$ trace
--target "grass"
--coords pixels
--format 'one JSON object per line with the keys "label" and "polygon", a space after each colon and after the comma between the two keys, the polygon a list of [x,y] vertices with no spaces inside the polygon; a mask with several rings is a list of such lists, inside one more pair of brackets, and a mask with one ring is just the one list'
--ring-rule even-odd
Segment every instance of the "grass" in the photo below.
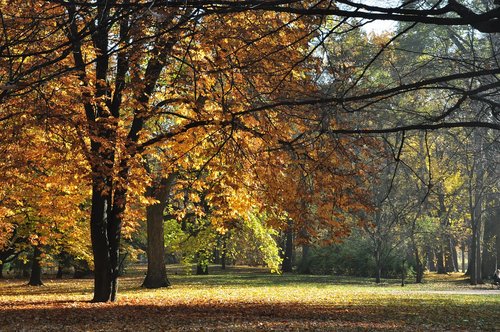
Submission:
{"label": "grass", "polygon": [[434,274],[425,275],[427,282],[419,285],[411,283],[401,288],[399,280],[387,280],[376,286],[371,279],[332,276],[273,275],[259,269],[230,267],[226,272],[212,268],[208,276],[185,275],[183,269],[170,268],[170,280],[174,286],[166,289],[151,290],[140,288],[144,271],[136,268],[120,280],[119,301],[115,303],[97,304],[88,303],[92,292],[92,280],[46,280],[43,287],[27,287],[26,281],[10,279],[0,281],[0,331],[40,330],[45,331],[116,331],[178,330],[193,331],[203,330],[212,331],[286,331],[364,331],[380,330],[409,331],[475,330],[488,331],[500,330],[500,292],[489,285],[471,287],[461,274],[438,276]]}

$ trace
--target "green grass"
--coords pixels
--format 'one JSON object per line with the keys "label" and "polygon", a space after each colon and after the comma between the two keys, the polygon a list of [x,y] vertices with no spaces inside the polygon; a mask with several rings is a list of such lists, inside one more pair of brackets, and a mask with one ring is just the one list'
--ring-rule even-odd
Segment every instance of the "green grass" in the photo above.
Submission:
{"label": "green grass", "polygon": [[396,331],[461,330],[500,330],[500,292],[489,285],[471,287],[462,275],[456,274],[446,276],[426,275],[427,282],[419,285],[410,283],[402,288],[399,280],[386,280],[380,285],[373,284],[373,279],[332,276],[316,276],[289,274],[276,276],[260,269],[231,267],[227,271],[211,268],[211,276],[184,275],[184,270],[178,267],[169,267],[171,288],[151,290],[140,288],[144,271],[141,267],[133,269],[120,280],[119,301],[115,303],[93,304],[86,302],[91,298],[92,280],[47,280],[44,287],[27,287],[25,281],[8,279],[0,281],[0,331],[29,330],[66,330],[70,331],[121,330],[139,331],[148,330],[188,330],[228,331],[239,330],[282,331],[286,330],[299,331],[310,330],[325,331],[392,330]]}

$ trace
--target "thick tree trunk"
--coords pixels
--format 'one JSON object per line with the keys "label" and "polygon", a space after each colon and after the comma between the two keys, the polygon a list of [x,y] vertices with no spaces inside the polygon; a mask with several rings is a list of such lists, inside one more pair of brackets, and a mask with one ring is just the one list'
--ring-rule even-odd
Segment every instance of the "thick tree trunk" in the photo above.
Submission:
{"label": "thick tree trunk", "polygon": [[284,255],[282,265],[282,272],[292,272],[293,270],[293,227],[291,219],[288,223],[287,228],[285,234],[285,238],[283,251]]}
{"label": "thick tree trunk", "polygon": [[164,232],[163,224],[164,220],[164,210],[168,203],[168,200],[171,189],[175,182],[176,174],[171,174],[167,177],[161,179],[155,188],[148,188],[148,196],[154,197],[159,203],[148,206],[146,211],[147,219],[147,248],[148,266],[146,276],[142,286],[148,288],[157,288],[170,286],[166,271],[165,262],[165,255]]}
{"label": "thick tree trunk", "polygon": [[170,284],[167,278],[165,263],[164,231],[163,226],[163,211],[165,207],[165,203],[160,203],[147,207],[147,252],[148,264],[147,273],[142,286],[148,288],[153,288],[168,287]]}
{"label": "thick tree trunk", "polygon": [[37,245],[38,246],[34,246],[34,251],[32,260],[31,265],[31,270],[30,279],[28,283],[28,285],[33,286],[39,286],[43,285],[43,281],[42,283],[41,278],[42,271],[40,262],[41,256],[41,252],[39,246]]}
{"label": "thick tree trunk", "polygon": [[446,270],[444,262],[444,254],[442,249],[442,245],[440,245],[440,248],[436,253],[437,262],[436,260],[437,266],[437,273],[440,274],[446,274]]}

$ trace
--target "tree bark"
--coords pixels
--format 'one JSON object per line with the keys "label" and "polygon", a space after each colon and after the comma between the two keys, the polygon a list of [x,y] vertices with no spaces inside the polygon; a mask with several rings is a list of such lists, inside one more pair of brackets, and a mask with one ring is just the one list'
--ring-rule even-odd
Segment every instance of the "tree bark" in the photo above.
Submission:
{"label": "tree bark", "polygon": [[98,175],[94,178],[92,194],[91,223],[91,238],[94,262],[94,296],[91,302],[106,302],[110,300],[111,292],[111,269],[110,254],[108,244],[108,238],[107,229],[110,195],[103,191],[106,186],[106,182],[102,176]]}
{"label": "tree bark", "polygon": [[28,285],[33,286],[42,286],[43,284],[41,277],[42,271],[40,262],[41,258],[41,253],[40,249],[38,245],[37,245],[35,246],[34,247],[34,251],[32,260],[31,265],[31,270],[30,279],[28,283]]}
{"label": "tree bark", "polygon": [[162,178],[157,188],[148,188],[148,194],[160,202],[147,207],[147,250],[148,266],[146,276],[142,286],[148,288],[157,288],[170,286],[166,271],[165,262],[165,255],[164,232],[163,224],[164,218],[164,210],[167,205],[171,189],[175,182],[176,174],[171,174],[166,178]]}
{"label": "tree bark", "polygon": [[446,270],[444,262],[444,256],[442,246],[441,244],[439,249],[436,254],[437,262],[437,273],[440,274],[446,274]]}
{"label": "tree bark", "polygon": [[434,253],[433,249],[429,246],[428,248],[427,246],[427,254],[428,270],[432,272],[436,271],[436,267],[434,259]]}
{"label": "tree bark", "polygon": [[376,273],[376,282],[378,285],[381,281],[382,268],[381,259],[381,254],[379,249],[376,249],[375,251],[375,255]]}
{"label": "tree bark", "polygon": [[452,239],[450,235],[449,245],[450,247],[449,248],[453,265],[453,272],[458,272],[459,270],[459,264],[457,248],[456,243],[453,238]]}
{"label": "tree bark", "polygon": [[424,267],[422,260],[421,256],[420,258],[420,253],[417,246],[415,251],[416,269],[416,277],[415,282],[418,283],[423,283]]}
{"label": "tree bark", "polygon": [[[483,237],[484,241],[484,246],[482,254],[482,276],[491,276],[495,272],[498,267],[498,263],[497,260],[499,247],[497,246],[498,240],[500,237],[500,223],[498,222],[500,215],[499,208],[491,208],[485,219],[484,228],[484,233]],[[500,202],[496,202],[494,199],[489,202],[490,207],[499,204]]]}
{"label": "tree bark", "polygon": [[464,241],[463,241],[461,245],[461,271],[464,273],[466,273],[465,262],[465,255],[466,245]]}
{"label": "tree bark", "polygon": [[289,220],[287,224],[287,228],[285,234],[284,249],[283,251],[284,255],[282,265],[282,272],[292,272],[293,270],[293,225],[291,220]]}
{"label": "tree bark", "polygon": [[63,266],[60,264],[58,264],[58,271],[57,269],[56,279],[62,279],[63,277]]}
{"label": "tree bark", "polygon": [[229,236],[229,233],[227,233],[223,235],[222,240],[222,247],[220,260],[221,268],[223,270],[227,269],[226,268],[227,254],[227,240]]}
{"label": "tree bark", "polygon": [[302,274],[311,274],[310,265],[310,259],[309,255],[310,251],[310,245],[308,244],[303,244],[302,247],[302,255],[301,262],[299,266],[299,272]]}

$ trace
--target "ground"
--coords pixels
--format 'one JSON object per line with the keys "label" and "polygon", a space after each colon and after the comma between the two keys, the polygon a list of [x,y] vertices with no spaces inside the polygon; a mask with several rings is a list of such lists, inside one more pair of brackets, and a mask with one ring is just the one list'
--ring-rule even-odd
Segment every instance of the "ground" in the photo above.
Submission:
{"label": "ground", "polygon": [[260,269],[231,267],[228,271],[212,270],[213,274],[206,276],[185,275],[184,271],[177,268],[170,268],[172,287],[155,290],[141,289],[143,270],[136,270],[120,279],[119,301],[115,303],[93,304],[88,302],[92,293],[92,280],[46,279],[43,287],[28,287],[25,280],[8,279],[0,280],[0,331],[185,331],[370,331],[424,331],[461,330],[500,331],[500,291],[489,284],[474,287],[469,285],[461,274],[442,276],[431,274],[426,275],[426,283],[421,285],[411,284],[401,287],[399,280],[390,280],[376,286],[371,279],[331,276],[272,275]]}

